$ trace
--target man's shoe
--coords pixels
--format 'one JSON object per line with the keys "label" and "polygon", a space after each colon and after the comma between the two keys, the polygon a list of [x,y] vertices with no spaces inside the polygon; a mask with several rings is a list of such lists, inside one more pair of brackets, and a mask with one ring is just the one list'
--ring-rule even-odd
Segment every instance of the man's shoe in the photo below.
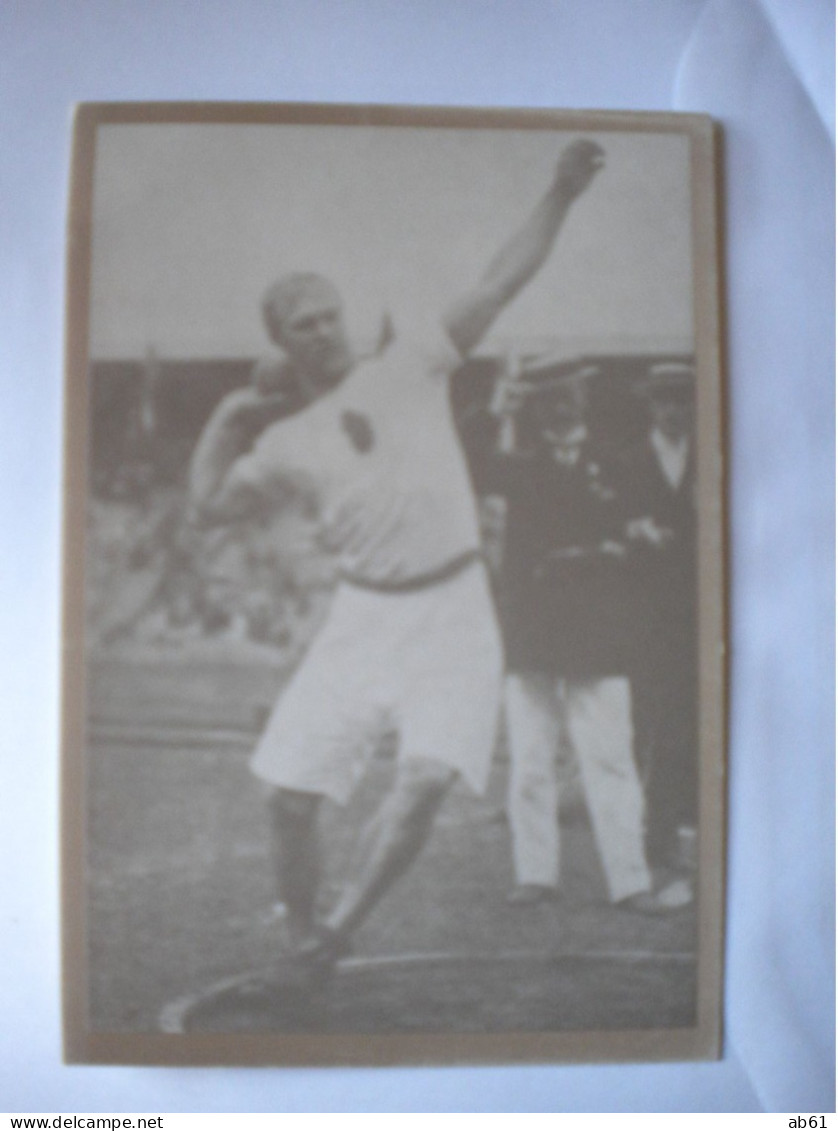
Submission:
{"label": "man's shoe", "polygon": [[520,907],[536,905],[540,903],[554,901],[558,898],[558,889],[551,886],[527,883],[516,885],[507,895],[507,903],[512,906]]}
{"label": "man's shoe", "polygon": [[638,914],[653,916],[664,916],[680,910],[692,904],[693,896],[691,885],[685,880],[676,880],[655,892],[640,892],[619,901],[614,905],[616,908]]}

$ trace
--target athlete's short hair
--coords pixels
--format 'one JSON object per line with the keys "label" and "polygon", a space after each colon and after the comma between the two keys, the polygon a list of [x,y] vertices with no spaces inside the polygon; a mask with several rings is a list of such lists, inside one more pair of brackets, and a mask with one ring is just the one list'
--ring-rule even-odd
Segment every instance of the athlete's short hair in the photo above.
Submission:
{"label": "athlete's short hair", "polygon": [[293,312],[303,295],[313,290],[328,290],[338,295],[337,289],[329,279],[314,272],[293,272],[282,277],[270,285],[265,292],[262,301],[262,311],[264,322],[270,337],[277,342],[281,340],[284,323]]}

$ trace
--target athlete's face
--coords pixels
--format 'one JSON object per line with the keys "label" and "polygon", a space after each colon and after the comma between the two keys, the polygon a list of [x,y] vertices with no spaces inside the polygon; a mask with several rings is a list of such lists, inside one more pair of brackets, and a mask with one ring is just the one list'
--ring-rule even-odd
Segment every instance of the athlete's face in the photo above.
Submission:
{"label": "athlete's face", "polygon": [[281,320],[278,340],[292,363],[318,385],[329,385],[339,380],[351,366],[351,355],[339,295],[335,289],[324,281],[315,283],[305,289]]}

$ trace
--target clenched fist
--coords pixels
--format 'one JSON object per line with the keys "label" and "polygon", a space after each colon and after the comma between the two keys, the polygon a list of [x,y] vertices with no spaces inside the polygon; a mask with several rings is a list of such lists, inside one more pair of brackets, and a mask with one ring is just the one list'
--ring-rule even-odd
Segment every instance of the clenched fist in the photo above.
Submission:
{"label": "clenched fist", "polygon": [[581,138],[572,142],[563,150],[558,159],[555,176],[555,185],[564,196],[573,199],[585,191],[597,173],[605,164],[603,149],[595,142],[586,138]]}

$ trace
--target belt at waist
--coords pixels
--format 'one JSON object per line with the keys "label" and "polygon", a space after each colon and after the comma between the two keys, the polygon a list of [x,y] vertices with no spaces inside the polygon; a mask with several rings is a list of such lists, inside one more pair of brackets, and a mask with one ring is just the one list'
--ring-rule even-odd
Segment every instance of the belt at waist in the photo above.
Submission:
{"label": "belt at waist", "polygon": [[382,593],[406,593],[428,588],[453,578],[475,562],[483,560],[483,552],[478,549],[470,549],[431,571],[398,580],[374,580],[359,576],[347,571],[341,570],[338,576],[341,581],[356,587]]}

